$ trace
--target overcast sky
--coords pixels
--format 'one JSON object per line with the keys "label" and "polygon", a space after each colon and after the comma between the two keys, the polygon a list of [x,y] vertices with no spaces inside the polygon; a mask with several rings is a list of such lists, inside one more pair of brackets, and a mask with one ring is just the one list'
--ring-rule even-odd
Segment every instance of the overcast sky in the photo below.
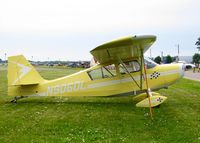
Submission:
{"label": "overcast sky", "polygon": [[[125,36],[150,34],[157,36],[157,40],[151,48],[153,58],[154,57],[160,55],[162,50],[165,55],[169,54],[173,56],[177,55],[177,45],[180,44],[180,55],[185,56],[192,56],[197,50],[195,44],[198,37],[200,37],[200,0],[122,0],[72,0],[71,1],[65,0],[31,0],[0,0],[0,58],[5,59],[5,53],[9,56],[18,54],[22,54],[29,59],[38,60],[48,60],[48,58],[52,60],[90,60],[92,56],[90,55],[89,51],[102,43]],[[145,55],[149,56],[149,50]]]}

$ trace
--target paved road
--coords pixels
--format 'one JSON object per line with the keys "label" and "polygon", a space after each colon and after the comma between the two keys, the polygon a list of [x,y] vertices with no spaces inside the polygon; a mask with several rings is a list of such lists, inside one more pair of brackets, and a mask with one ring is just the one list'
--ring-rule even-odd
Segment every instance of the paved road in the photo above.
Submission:
{"label": "paved road", "polygon": [[197,72],[197,70],[194,74],[193,71],[186,71],[184,77],[185,78],[193,80],[200,81],[200,72]]}

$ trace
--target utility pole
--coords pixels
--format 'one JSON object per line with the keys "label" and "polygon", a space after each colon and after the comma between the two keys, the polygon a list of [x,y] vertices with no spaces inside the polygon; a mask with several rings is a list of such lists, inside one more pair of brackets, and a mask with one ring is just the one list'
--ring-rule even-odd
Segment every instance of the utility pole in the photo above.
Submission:
{"label": "utility pole", "polygon": [[178,54],[177,55],[177,60],[176,58],[177,62],[180,60],[179,55],[180,57],[179,53],[180,55],[179,50],[179,44],[175,45],[177,46],[177,50]]}
{"label": "utility pole", "polygon": [[7,57],[7,53],[5,53],[5,65],[6,63]]}
{"label": "utility pole", "polygon": [[163,51],[161,51],[161,61],[162,63],[164,59],[163,58]]}

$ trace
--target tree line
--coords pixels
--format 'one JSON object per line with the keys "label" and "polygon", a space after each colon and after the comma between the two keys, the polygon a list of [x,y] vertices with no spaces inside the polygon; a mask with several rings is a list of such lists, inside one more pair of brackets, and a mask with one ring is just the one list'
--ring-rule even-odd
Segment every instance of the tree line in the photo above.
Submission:
{"label": "tree line", "polygon": [[[177,57],[178,56],[173,57],[169,55],[166,56],[165,55],[162,59],[160,56],[155,57],[153,60],[157,63],[159,64],[164,63],[171,63],[175,61],[176,61]],[[196,48],[198,49],[198,53],[195,53],[192,58],[192,62],[195,64],[199,65],[200,63],[200,53],[199,55],[200,49],[200,37],[199,37],[196,42],[195,44],[197,47]]]}

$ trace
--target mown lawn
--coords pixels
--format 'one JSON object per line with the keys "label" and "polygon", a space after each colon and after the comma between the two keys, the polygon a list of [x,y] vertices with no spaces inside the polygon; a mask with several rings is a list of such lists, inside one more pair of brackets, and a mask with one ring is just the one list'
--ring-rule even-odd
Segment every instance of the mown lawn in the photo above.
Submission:
{"label": "mown lawn", "polygon": [[[168,97],[168,100],[158,108],[154,108],[153,111],[154,119],[152,120],[148,117],[149,112],[149,108],[136,108],[131,96],[127,97],[104,98],[96,97],[76,97],[72,98],[60,97],[34,97],[20,100],[17,104],[12,104],[8,102],[13,98],[7,97],[7,88],[6,69],[0,69],[0,143],[41,143],[45,142],[52,143],[59,142],[63,143],[68,142],[107,142],[156,143],[169,143],[173,142],[184,143],[200,143],[200,82],[190,81],[192,80],[182,79],[168,89],[163,89],[157,92]],[[81,69],[75,69],[55,68],[51,69],[45,68],[38,68],[39,72],[47,79],[51,79],[72,73]]]}

